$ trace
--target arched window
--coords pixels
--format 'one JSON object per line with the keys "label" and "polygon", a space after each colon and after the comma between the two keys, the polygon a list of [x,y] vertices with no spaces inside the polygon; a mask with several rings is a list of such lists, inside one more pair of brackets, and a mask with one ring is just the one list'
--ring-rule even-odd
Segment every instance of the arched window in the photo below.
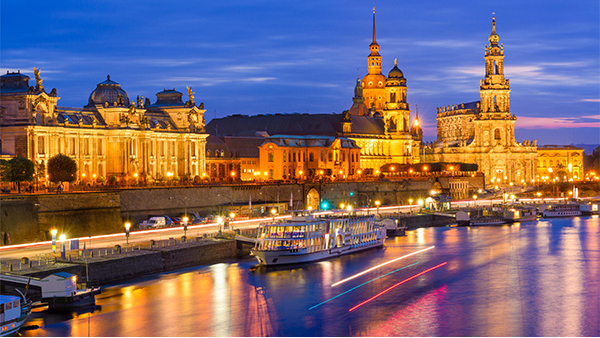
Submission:
{"label": "arched window", "polygon": [[497,140],[501,140],[500,129],[495,129],[494,134],[494,138]]}
{"label": "arched window", "polygon": [[[273,152],[269,152],[268,155],[268,162],[274,162],[274,157]],[[272,170],[271,171],[272,173]]]}

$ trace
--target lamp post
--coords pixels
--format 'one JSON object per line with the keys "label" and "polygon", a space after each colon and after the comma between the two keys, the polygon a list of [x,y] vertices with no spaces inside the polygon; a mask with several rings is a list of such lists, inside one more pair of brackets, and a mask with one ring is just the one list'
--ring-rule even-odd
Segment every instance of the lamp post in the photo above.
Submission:
{"label": "lamp post", "polygon": [[188,238],[187,237],[187,231],[188,221],[189,219],[187,215],[185,215],[182,219],[183,223],[184,233],[184,237]]}
{"label": "lamp post", "polygon": [[231,212],[230,211],[229,216],[231,220],[229,226],[229,228],[232,232],[233,230],[233,223],[235,222],[233,222],[236,215],[235,212]]}
{"label": "lamp post", "polygon": [[379,207],[381,203],[379,200],[376,200],[375,203],[377,210],[377,215],[379,215]]}
{"label": "lamp post", "polygon": [[51,230],[52,238],[52,252],[55,253],[56,251],[56,241],[57,229],[53,229]]}
{"label": "lamp post", "polygon": [[126,245],[128,245],[128,239],[129,239],[131,223],[130,222],[126,222],[124,225],[125,229],[126,239]]}
{"label": "lamp post", "polygon": [[270,212],[272,215],[272,221],[275,222],[275,216],[277,212],[278,211],[274,208],[273,207],[270,211]]}
{"label": "lamp post", "polygon": [[65,252],[66,250],[65,245],[66,237],[63,233],[61,236],[60,234],[61,248],[61,259],[65,260]]}
{"label": "lamp post", "polygon": [[478,197],[477,195],[474,195],[472,196],[474,201],[474,206],[476,207],[477,204],[476,201]]}
{"label": "lamp post", "polygon": [[231,209],[233,209],[233,202],[231,198],[227,196],[219,194],[217,196],[219,197],[223,197],[228,199],[230,201]]}
{"label": "lamp post", "polygon": [[176,197],[170,196],[169,198],[170,200],[175,199],[179,201],[183,204],[183,210],[185,210],[183,214],[183,217],[187,217],[187,204],[185,204],[185,201],[178,197]]}
{"label": "lamp post", "polygon": [[217,223],[219,224],[219,236],[221,236],[222,230],[223,221],[224,221],[222,217],[220,215],[217,219]]}
{"label": "lamp post", "polygon": [[409,198],[409,210],[412,215],[412,207],[413,199],[411,198]]}

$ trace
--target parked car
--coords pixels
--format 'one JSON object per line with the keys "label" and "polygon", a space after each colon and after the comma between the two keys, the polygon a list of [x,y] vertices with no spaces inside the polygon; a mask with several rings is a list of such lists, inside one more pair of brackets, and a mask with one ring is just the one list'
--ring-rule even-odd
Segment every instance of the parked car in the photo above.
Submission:
{"label": "parked car", "polygon": [[139,224],[138,225],[139,228],[157,228],[162,227],[166,225],[166,218],[164,217],[159,216],[157,217],[151,217],[147,220],[146,220]]}
{"label": "parked car", "polygon": [[165,220],[165,224],[166,226],[170,226],[173,225],[173,221],[170,216],[166,215],[163,215],[163,216]]}

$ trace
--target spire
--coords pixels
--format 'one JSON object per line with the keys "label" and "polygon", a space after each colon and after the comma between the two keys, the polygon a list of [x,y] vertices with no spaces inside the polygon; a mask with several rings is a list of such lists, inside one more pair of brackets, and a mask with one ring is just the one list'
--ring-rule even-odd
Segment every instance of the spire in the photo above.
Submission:
{"label": "spire", "polygon": [[495,30],[495,13],[491,13],[493,14],[492,21],[492,31],[489,37],[490,46],[497,46],[499,41],[499,37]]}
{"label": "spire", "polygon": [[376,41],[376,36],[375,19],[375,6],[373,6],[373,38],[372,43],[374,44],[378,43]]}

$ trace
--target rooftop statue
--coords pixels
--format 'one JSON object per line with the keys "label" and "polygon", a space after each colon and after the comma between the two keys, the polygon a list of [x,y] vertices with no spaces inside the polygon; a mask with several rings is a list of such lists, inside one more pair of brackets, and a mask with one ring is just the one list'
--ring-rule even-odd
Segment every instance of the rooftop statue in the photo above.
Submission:
{"label": "rooftop statue", "polygon": [[36,90],[43,90],[43,84],[42,86],[43,79],[41,79],[40,74],[41,69],[36,69],[35,67],[33,68],[36,82]]}
{"label": "rooftop statue", "polygon": [[189,96],[189,100],[192,106],[193,105],[195,104],[194,101],[194,94],[192,90],[189,86],[186,86],[188,95]]}

